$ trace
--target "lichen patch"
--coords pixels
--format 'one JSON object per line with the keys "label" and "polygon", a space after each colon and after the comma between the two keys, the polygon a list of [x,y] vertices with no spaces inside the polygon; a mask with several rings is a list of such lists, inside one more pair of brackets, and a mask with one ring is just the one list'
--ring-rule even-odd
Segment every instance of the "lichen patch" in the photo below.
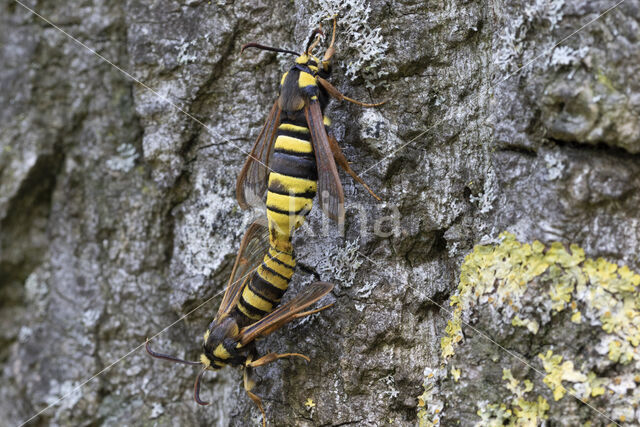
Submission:
{"label": "lichen patch", "polygon": [[[440,368],[425,370],[424,393],[420,396],[419,415],[421,425],[432,425],[449,420],[465,420],[465,406],[453,403],[457,394],[469,396],[470,386],[477,397],[474,421],[483,425],[537,425],[546,419],[552,420],[569,410],[576,414],[569,422],[584,422],[598,416],[619,422],[640,422],[640,412],[635,411],[640,402],[637,371],[640,366],[640,297],[638,290],[640,275],[628,268],[603,259],[587,258],[583,249],[573,244],[568,247],[558,241],[547,245],[537,241],[522,244],[511,233],[503,232],[496,245],[477,245],[461,265],[459,288],[450,299],[451,315],[441,339]],[[601,411],[579,412],[580,401]],[[496,374],[500,370],[503,374],[499,382]],[[476,340],[474,344],[465,345],[467,340]]]}

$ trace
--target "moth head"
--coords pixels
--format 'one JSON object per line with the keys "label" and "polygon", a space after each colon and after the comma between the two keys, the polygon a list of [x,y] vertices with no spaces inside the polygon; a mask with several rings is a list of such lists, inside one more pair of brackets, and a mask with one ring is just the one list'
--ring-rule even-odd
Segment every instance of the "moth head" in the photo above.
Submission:
{"label": "moth head", "polygon": [[226,365],[218,361],[234,358],[234,355],[229,353],[226,349],[225,342],[231,340],[234,344],[239,335],[239,328],[237,322],[232,317],[228,316],[218,320],[214,320],[209,326],[204,335],[203,352],[200,356],[200,362],[203,368],[196,378],[194,388],[194,400],[201,405],[208,405],[209,402],[200,400],[200,383],[204,373],[208,370],[217,370]]}
{"label": "moth head", "polygon": [[318,70],[318,66],[321,62],[318,58],[309,53],[305,53],[305,54],[298,56],[295,61],[296,64],[306,66],[310,68],[313,71],[317,72]]}
{"label": "moth head", "polygon": [[228,316],[216,322],[215,319],[209,326],[204,335],[203,351],[205,355],[212,355],[216,348],[226,340],[230,338],[233,339],[237,338],[239,334],[239,326],[233,317]]}

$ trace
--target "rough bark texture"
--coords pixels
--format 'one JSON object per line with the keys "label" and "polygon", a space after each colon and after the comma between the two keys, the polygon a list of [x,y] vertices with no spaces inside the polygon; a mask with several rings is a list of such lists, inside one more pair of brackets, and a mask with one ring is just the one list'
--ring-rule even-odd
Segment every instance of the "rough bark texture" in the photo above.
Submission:
{"label": "rough bark texture", "polygon": [[[530,1],[389,2],[372,0],[368,22],[388,43],[378,70],[361,70],[368,78],[347,79],[339,66],[363,52],[339,39],[333,83],[346,94],[362,100],[390,100],[383,108],[368,111],[352,104],[332,104],[330,114],[347,157],[362,176],[385,202],[377,203],[347,175],[342,176],[347,202],[346,234],[317,232],[323,216],[316,208],[294,241],[303,271],[296,273],[289,294],[295,294],[316,275],[335,284],[333,308],[308,320],[289,325],[261,342],[260,350],[307,353],[311,363],[283,360],[258,370],[261,379],[255,391],[264,398],[270,425],[394,425],[516,422],[518,389],[529,378],[535,389],[520,395],[532,403],[539,395],[552,407],[538,415],[556,424],[640,422],[640,414],[594,398],[605,418],[566,395],[557,401],[542,376],[562,364],[537,356],[550,350],[587,372],[612,379],[624,373],[622,393],[631,408],[635,402],[636,340],[631,340],[631,361],[590,352],[585,327],[573,327],[568,314],[540,315],[533,339],[481,299],[460,307],[463,321],[472,324],[539,370],[517,370],[518,361],[462,323],[462,336],[451,328],[449,298],[457,290],[464,258],[479,243],[500,247],[499,233],[507,229],[523,242],[578,244],[590,259],[601,257],[639,272],[640,224],[640,1],[628,0],[554,49],[553,45],[613,5],[615,1]],[[30,422],[34,425],[257,425],[260,415],[242,389],[240,372],[230,369],[206,376],[202,393],[213,405],[199,408],[191,399],[195,369],[150,359],[139,344],[186,314],[191,313],[154,340],[155,348],[194,360],[199,355],[203,332],[216,311],[219,297],[190,312],[223,289],[249,214],[238,211],[234,196],[235,177],[276,95],[283,67],[289,60],[264,51],[239,54],[241,44],[252,41],[298,49],[310,34],[309,18],[318,6],[307,2],[157,1],[29,1],[40,14],[145,84],[145,88],[11,0],[0,4],[0,414],[0,425],[18,425],[124,355],[124,359]],[[543,293],[523,293],[518,309],[536,311]],[[394,225],[388,216],[400,217],[400,232],[383,238],[373,230]],[[583,378],[565,366],[567,388]],[[456,342],[453,356],[440,346],[442,336]],[[520,382],[505,389],[505,367]],[[584,316],[602,333],[597,317]],[[536,275],[527,284],[548,283]]]}

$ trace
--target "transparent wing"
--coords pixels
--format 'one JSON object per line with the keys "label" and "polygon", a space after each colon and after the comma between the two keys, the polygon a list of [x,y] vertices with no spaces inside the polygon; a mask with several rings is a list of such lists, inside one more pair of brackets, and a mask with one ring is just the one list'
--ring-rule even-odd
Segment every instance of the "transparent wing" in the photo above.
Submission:
{"label": "transparent wing", "polygon": [[262,129],[253,146],[238,177],[236,185],[236,197],[239,204],[242,209],[246,209],[252,206],[260,206],[263,204],[267,188],[267,184],[269,159],[271,155],[277,129],[279,125],[280,117],[280,109],[276,100]]}
{"label": "transparent wing", "polygon": [[[307,287],[294,298],[285,304],[279,307],[271,313],[251,325],[244,328],[240,331],[240,342],[243,346],[260,337],[266,336],[282,327],[289,322],[297,318],[312,313],[299,313],[303,310],[319,300],[333,289],[333,284],[325,282],[315,282]],[[313,312],[320,311],[315,309]],[[328,306],[321,308],[322,310]]]}
{"label": "transparent wing", "polygon": [[341,225],[344,221],[344,194],[333,155],[323,121],[323,117],[319,102],[312,100],[305,108],[305,114],[311,134],[315,155],[318,174],[318,188],[317,192],[322,210],[332,219],[338,221]]}
{"label": "transparent wing", "polygon": [[269,246],[269,237],[267,227],[257,221],[250,225],[243,238],[241,244],[226,290],[215,319],[216,321],[220,320],[227,315],[236,304],[243,288],[262,261],[263,258]]}

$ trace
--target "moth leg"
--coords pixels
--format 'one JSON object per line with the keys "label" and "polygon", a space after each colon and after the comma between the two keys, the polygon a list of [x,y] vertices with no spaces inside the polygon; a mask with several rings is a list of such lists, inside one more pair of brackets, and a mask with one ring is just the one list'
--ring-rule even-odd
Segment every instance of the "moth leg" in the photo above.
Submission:
{"label": "moth leg", "polygon": [[314,31],[314,35],[316,36],[315,41],[311,44],[307,50],[307,54],[312,54],[312,52],[317,46],[320,42],[324,34],[322,31],[322,27],[321,22],[318,27],[319,28]]}
{"label": "moth leg", "polygon": [[375,107],[380,106],[386,103],[386,100],[379,103],[365,103],[353,99],[348,97],[343,94],[328,81],[320,76],[316,76],[317,82],[334,98],[341,101],[347,101],[365,107]]}
{"label": "moth leg", "polygon": [[321,311],[331,307],[335,304],[331,303],[317,309],[307,311],[299,313],[296,314],[293,318],[295,319],[307,316]]}
{"label": "moth leg", "polygon": [[[266,427],[266,414],[263,407],[261,399],[255,394],[251,392],[251,391],[256,384],[252,378],[252,370],[249,366],[245,366],[243,374],[243,380],[244,388],[246,392],[251,399],[256,405],[262,413],[262,423],[263,427]],[[251,356],[246,360],[249,364],[251,361],[252,357]]]}
{"label": "moth leg", "polygon": [[256,360],[252,361],[246,361],[245,366],[253,368],[253,367],[257,367],[265,365],[270,363],[278,359],[288,357],[299,357],[305,359],[308,363],[310,360],[308,357],[302,354],[296,353],[285,353],[281,354],[275,353],[269,353]]}
{"label": "moth leg", "polygon": [[332,38],[329,46],[325,52],[324,56],[323,57],[323,61],[327,61],[331,59],[335,52],[334,43],[335,43],[336,29],[337,18],[335,17],[338,15],[334,15],[333,20],[333,25]]}
{"label": "moth leg", "polygon": [[[308,363],[310,360],[310,358],[302,354],[298,353],[286,353],[280,354],[271,352],[254,361],[252,357],[249,357],[245,363],[245,369],[257,367],[265,365],[270,363],[278,359],[288,357],[299,357],[305,359]],[[319,312],[328,308],[334,305],[333,303],[320,307],[320,308],[303,312],[298,313],[293,316],[294,319],[304,317]]]}
{"label": "moth leg", "polygon": [[339,144],[333,135],[329,134],[328,137],[331,149],[333,153],[336,163],[355,180],[363,186],[376,200],[380,201],[382,199],[374,193],[371,189],[351,168],[348,161],[342,152],[341,148]]}

